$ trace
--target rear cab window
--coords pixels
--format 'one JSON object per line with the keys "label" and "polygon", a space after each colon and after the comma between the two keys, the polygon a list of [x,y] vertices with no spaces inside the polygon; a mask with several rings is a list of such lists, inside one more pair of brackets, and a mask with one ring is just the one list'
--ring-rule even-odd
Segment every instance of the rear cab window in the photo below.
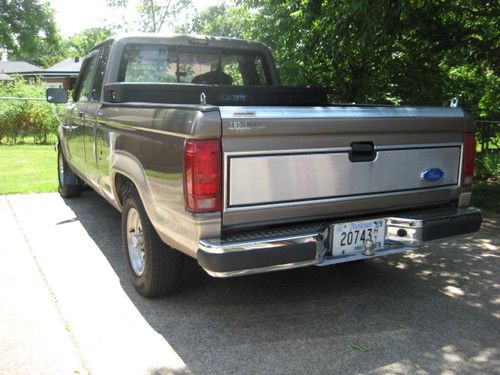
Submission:
{"label": "rear cab window", "polygon": [[238,86],[264,86],[273,84],[265,61],[265,55],[257,51],[217,48],[197,48],[176,46],[154,45],[127,45],[124,50],[120,65],[118,81],[123,82],[150,82],[196,84],[218,84]]}

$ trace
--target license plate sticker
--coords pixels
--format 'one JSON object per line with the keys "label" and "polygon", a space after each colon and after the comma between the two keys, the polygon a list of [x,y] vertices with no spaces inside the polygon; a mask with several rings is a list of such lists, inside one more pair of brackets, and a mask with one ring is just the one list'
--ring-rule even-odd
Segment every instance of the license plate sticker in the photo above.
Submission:
{"label": "license plate sticker", "polygon": [[338,256],[351,255],[363,252],[365,248],[365,242],[369,240],[373,242],[374,245],[372,250],[383,248],[385,236],[385,219],[372,219],[374,220],[369,220],[335,224],[333,233],[332,256]]}

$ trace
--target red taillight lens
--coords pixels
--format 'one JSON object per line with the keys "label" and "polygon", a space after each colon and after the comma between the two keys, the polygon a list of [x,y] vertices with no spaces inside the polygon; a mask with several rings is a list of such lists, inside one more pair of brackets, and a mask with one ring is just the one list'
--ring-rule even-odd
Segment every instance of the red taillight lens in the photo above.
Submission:
{"label": "red taillight lens", "polygon": [[462,174],[462,186],[468,186],[472,185],[475,157],[476,149],[476,145],[475,134],[471,133],[464,133],[463,157]]}
{"label": "red taillight lens", "polygon": [[195,213],[221,211],[221,148],[219,140],[187,140],[184,149],[184,187],[185,201],[187,210]]}

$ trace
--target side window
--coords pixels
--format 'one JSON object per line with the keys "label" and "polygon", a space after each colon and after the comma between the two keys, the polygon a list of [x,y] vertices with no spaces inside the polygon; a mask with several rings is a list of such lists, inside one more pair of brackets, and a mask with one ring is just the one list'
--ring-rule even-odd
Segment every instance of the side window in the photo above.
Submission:
{"label": "side window", "polygon": [[100,50],[98,55],[98,59],[96,71],[94,81],[92,93],[92,101],[98,101],[100,100],[104,76],[109,55],[111,46],[111,44],[105,44]]}
{"label": "side window", "polygon": [[75,96],[75,101],[88,101],[92,90],[92,85],[93,81],[96,62],[97,55],[95,54],[86,59],[83,63],[84,67],[81,77],[81,81],[79,82],[77,92]]}

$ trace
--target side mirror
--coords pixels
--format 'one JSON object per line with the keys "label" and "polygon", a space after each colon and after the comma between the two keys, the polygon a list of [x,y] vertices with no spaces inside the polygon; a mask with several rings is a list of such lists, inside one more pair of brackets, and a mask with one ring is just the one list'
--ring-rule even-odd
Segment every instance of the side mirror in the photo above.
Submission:
{"label": "side mirror", "polygon": [[48,102],[56,104],[60,104],[67,103],[68,101],[68,92],[66,89],[54,88],[48,88],[46,91],[46,98]]}

